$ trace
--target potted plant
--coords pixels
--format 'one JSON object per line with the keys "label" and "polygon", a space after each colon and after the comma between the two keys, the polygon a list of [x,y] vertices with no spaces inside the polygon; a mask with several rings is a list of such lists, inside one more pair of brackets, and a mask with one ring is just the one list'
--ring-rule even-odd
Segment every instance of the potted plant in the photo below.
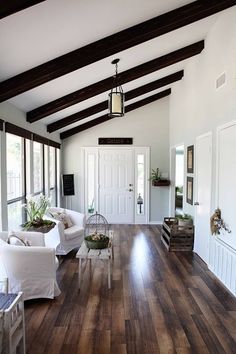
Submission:
{"label": "potted plant", "polygon": [[187,214],[178,214],[180,215],[176,215],[176,218],[178,222],[178,225],[183,227],[188,226],[192,226],[193,224],[193,219],[191,215]]}
{"label": "potted plant", "polygon": [[94,212],[94,200],[93,198],[92,202],[88,207],[88,213],[93,214]]}
{"label": "potted plant", "polygon": [[157,185],[158,181],[160,181],[161,177],[160,175],[159,168],[155,168],[157,169],[152,169],[150,179],[152,181],[152,185],[155,186]]}
{"label": "potted plant", "polygon": [[109,237],[104,234],[100,233],[98,233],[95,231],[94,233],[85,237],[85,242],[88,248],[91,249],[102,249],[107,248],[110,240]]}
{"label": "potted plant", "polygon": [[46,233],[50,231],[56,224],[56,223],[50,220],[47,220],[43,218],[50,204],[50,199],[45,196],[42,194],[40,194],[39,197],[33,197],[31,196],[27,197],[27,204],[24,205],[25,211],[26,209],[27,217],[28,221],[23,225],[24,230],[29,231],[36,231]]}
{"label": "potted plant", "polygon": [[155,168],[157,169],[152,169],[150,179],[148,179],[152,181],[152,185],[155,186],[168,186],[170,185],[170,181],[165,178],[162,178],[161,175],[159,168]]}

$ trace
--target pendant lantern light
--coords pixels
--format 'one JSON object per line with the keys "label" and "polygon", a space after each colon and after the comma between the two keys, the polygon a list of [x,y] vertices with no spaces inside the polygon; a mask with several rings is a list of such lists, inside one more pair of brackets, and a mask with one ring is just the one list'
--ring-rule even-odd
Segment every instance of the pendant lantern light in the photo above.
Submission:
{"label": "pendant lantern light", "polygon": [[112,88],[108,98],[108,107],[109,111],[108,115],[111,117],[120,117],[124,116],[124,95],[123,90],[121,86],[118,82],[118,63],[120,59],[115,59],[110,63],[114,65],[115,65],[115,74]]}

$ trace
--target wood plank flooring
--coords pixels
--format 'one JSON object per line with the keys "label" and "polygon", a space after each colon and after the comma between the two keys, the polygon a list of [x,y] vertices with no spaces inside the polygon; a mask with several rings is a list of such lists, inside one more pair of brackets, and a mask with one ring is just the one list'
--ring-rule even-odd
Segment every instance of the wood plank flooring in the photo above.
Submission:
{"label": "wood plank flooring", "polygon": [[25,303],[27,354],[185,354],[189,353],[210,354],[236,354],[236,300],[217,280],[198,256],[186,252],[167,252],[161,241],[159,226],[121,225],[114,225],[114,258],[111,291],[107,287],[107,265],[101,261],[92,261],[92,268],[90,273],[89,263],[83,265],[85,269],[80,292],[78,289],[78,261],[75,257],[76,250],[65,257],[58,270],[58,281],[63,294],[54,300],[34,300]]}

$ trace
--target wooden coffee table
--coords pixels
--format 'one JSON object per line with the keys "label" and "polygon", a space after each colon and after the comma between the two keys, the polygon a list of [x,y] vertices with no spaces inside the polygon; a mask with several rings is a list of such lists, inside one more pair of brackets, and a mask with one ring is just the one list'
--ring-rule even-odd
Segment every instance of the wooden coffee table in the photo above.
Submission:
{"label": "wooden coffee table", "polygon": [[88,249],[84,241],[83,242],[80,248],[76,254],[76,258],[80,259],[79,260],[79,290],[81,286],[82,270],[82,260],[89,260],[91,265],[91,261],[92,259],[101,260],[105,260],[107,261],[108,273],[108,289],[112,288],[111,287],[111,264],[113,257],[112,239],[110,236],[111,240],[111,244],[109,248],[101,249]]}

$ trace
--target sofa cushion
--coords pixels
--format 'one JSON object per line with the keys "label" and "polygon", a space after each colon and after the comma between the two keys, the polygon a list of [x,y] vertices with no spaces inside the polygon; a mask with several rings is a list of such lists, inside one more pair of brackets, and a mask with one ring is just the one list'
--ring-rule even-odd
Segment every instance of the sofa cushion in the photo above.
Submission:
{"label": "sofa cushion", "polygon": [[63,222],[65,229],[69,228],[69,227],[73,226],[73,224],[69,215],[64,212],[58,211],[50,211],[50,215],[55,219]]}
{"label": "sofa cushion", "polygon": [[83,228],[76,225],[75,225],[71,226],[71,227],[64,230],[65,238],[66,240],[70,240],[75,238],[78,237],[78,236],[83,234],[83,230],[84,230]]}

